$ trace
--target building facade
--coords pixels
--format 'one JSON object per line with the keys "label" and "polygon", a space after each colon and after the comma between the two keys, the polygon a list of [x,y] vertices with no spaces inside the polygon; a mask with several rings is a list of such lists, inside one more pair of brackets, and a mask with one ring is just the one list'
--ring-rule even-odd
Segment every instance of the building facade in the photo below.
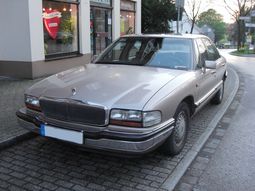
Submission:
{"label": "building facade", "polygon": [[20,78],[34,78],[53,74],[76,66],[85,64],[90,62],[92,56],[97,55],[101,52],[113,41],[122,35],[135,33],[140,35],[141,31],[141,0],[35,0],[2,0],[0,8],[0,76],[8,76]]}

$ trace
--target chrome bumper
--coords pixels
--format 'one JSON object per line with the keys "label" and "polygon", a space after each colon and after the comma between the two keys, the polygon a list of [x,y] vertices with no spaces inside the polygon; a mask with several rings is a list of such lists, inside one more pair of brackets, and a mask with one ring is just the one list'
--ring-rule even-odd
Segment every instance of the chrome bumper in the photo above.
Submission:
{"label": "chrome bumper", "polygon": [[[107,130],[107,127],[104,131],[98,132],[89,132],[83,131],[83,136],[84,140],[82,146],[86,148],[91,149],[101,150],[120,153],[139,154],[144,154],[149,152],[155,149],[167,139],[170,135],[174,126],[174,120],[172,119],[167,122],[163,123],[159,125],[150,132],[140,133],[132,133],[111,131]],[[40,121],[38,118],[31,116],[27,115],[25,108],[18,110],[16,114],[17,115],[19,124],[24,128],[30,131],[40,134],[40,124],[44,124],[44,121]],[[55,125],[54,126],[58,128],[63,128]]]}

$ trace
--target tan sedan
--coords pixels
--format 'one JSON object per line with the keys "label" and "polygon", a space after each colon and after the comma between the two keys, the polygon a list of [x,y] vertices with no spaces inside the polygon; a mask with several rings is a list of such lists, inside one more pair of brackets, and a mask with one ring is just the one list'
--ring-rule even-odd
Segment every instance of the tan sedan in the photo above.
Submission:
{"label": "tan sedan", "polygon": [[26,107],[20,109],[17,113],[19,123],[23,127],[44,136],[55,138],[77,144],[93,150],[101,150],[120,153],[143,154],[162,146],[164,152],[173,155],[178,154],[184,146],[189,126],[190,117],[196,113],[201,107],[210,101],[216,104],[221,103],[224,91],[224,82],[227,76],[226,61],[219,53],[212,42],[206,36],[182,35],[133,35],[122,37],[113,43],[92,63],[68,70],[49,77],[36,84],[27,90],[25,94],[25,101]]}

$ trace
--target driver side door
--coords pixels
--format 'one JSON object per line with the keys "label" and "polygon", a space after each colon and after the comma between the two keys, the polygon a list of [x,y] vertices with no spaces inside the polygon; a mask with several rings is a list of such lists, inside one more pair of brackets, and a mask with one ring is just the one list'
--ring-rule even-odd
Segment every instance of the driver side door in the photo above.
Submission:
{"label": "driver side door", "polygon": [[198,59],[196,69],[196,75],[197,83],[196,81],[197,95],[197,99],[195,104],[198,106],[199,106],[206,102],[212,93],[215,86],[217,80],[216,71],[215,69],[209,69],[205,68],[205,62],[208,58],[208,51],[206,46],[205,45],[205,44],[201,38],[197,38],[199,39],[196,39],[196,43],[198,50]]}

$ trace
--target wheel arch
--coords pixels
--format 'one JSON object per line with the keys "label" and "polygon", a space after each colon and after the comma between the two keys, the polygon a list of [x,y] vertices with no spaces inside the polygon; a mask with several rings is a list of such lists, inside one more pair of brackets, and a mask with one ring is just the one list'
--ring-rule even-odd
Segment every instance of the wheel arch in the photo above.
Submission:
{"label": "wheel arch", "polygon": [[196,107],[194,103],[194,97],[191,95],[190,95],[186,97],[180,102],[184,102],[187,103],[190,110],[190,116],[192,116],[195,112]]}
{"label": "wheel arch", "polygon": [[222,79],[223,81],[224,83],[227,78],[228,74],[228,73],[229,72],[225,71]]}

